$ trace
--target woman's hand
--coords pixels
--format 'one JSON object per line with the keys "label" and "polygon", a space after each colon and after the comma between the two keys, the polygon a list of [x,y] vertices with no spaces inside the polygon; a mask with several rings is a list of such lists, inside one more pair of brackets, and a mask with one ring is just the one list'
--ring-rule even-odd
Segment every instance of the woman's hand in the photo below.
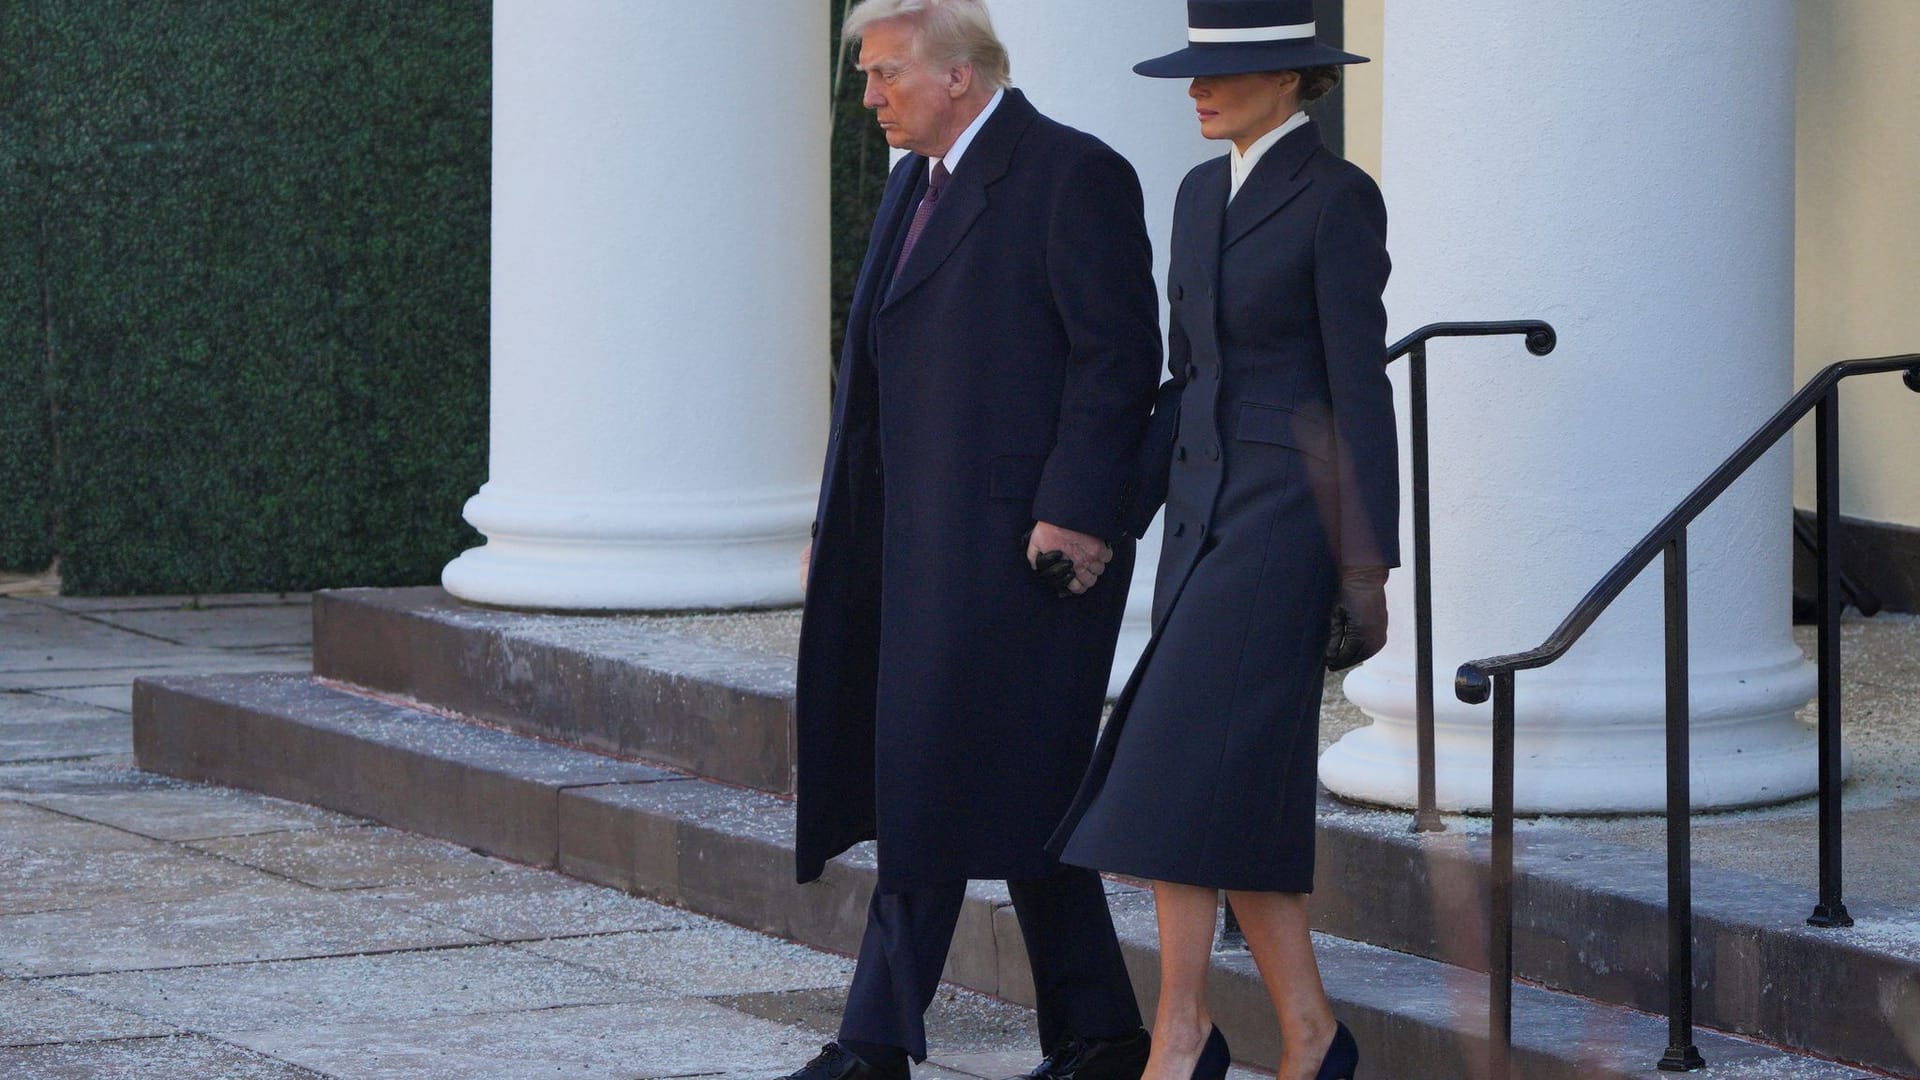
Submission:
{"label": "woman's hand", "polygon": [[1346,567],[1341,570],[1339,597],[1332,614],[1329,640],[1324,659],[1328,670],[1340,671],[1358,664],[1375,655],[1384,647],[1387,639],[1388,618],[1384,587],[1389,573],[1386,567]]}

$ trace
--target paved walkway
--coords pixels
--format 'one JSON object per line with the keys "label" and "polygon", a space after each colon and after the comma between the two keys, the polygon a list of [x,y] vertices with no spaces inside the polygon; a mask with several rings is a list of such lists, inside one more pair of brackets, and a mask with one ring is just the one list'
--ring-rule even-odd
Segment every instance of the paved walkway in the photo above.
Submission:
{"label": "paved walkway", "polygon": [[[309,616],[305,597],[101,600],[0,596],[0,1077],[6,1080],[286,1078],[485,1080],[780,1075],[810,1058],[835,1026],[851,963],[663,906],[322,810],[245,793],[172,781],[134,770],[130,742],[130,682],[141,673],[308,671]],[[946,990],[929,1021],[941,1054],[921,1077],[1003,1077],[1033,1064],[1031,1013],[966,992]]]}

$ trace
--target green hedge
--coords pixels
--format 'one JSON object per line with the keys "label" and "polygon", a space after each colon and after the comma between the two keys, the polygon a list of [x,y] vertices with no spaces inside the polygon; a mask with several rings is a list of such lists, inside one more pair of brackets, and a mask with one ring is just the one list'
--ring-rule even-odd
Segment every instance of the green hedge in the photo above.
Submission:
{"label": "green hedge", "polygon": [[[58,554],[69,594],[279,590],[433,582],[446,561],[481,539],[460,520],[461,505],[486,478],[491,0],[4,0],[0,11],[0,568],[38,571]],[[835,134],[835,312],[843,310],[886,163],[851,78]]]}
{"label": "green hedge", "polygon": [[888,169],[888,146],[870,112],[863,107],[864,77],[851,69],[852,56],[842,57],[837,31],[848,6],[848,0],[831,0],[833,11],[832,71],[840,77],[833,110],[832,183],[832,357],[837,361],[844,331],[844,319],[869,237],[872,219],[882,195]]}
{"label": "green hedge", "polygon": [[0,276],[7,445],[4,563],[34,569],[58,552],[66,591],[79,594],[289,589],[427,581],[474,537],[458,509],[485,477],[490,24],[488,0],[114,0],[9,0],[1,29],[13,65],[0,146]]}
{"label": "green hedge", "polygon": [[0,6],[0,569],[40,570],[52,560],[55,550],[52,491],[53,447],[39,277],[35,269],[40,243],[39,215],[34,211],[40,185],[31,141],[25,138],[32,65],[22,33],[27,21],[21,8],[9,2]]}

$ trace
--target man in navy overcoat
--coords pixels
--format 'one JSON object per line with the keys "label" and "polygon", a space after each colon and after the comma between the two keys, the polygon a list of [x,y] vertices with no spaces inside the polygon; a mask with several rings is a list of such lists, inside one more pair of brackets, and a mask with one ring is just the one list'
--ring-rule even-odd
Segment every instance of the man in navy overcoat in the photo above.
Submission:
{"label": "man in navy overcoat", "polygon": [[[868,84],[866,98],[892,145],[911,152],[892,170],[851,307],[812,549],[798,673],[797,877],[805,883],[848,846],[876,838],[879,876],[839,1039],[793,1077],[803,1080],[900,1080],[927,1053],[921,1018],[937,987],[968,879],[1007,879],[1034,970],[1043,1052],[1038,1079],[1137,1080],[1148,1046],[1097,875],[1058,864],[1044,845],[1076,790],[1093,746],[1132,568],[1133,542],[1121,530],[1154,397],[1160,353],[1157,304],[1138,179],[1126,161],[1098,140],[1043,117],[1007,80],[1007,62],[979,0],[865,0],[847,19]],[[1073,563],[1064,597],[1035,575],[1035,557],[1057,550]]]}

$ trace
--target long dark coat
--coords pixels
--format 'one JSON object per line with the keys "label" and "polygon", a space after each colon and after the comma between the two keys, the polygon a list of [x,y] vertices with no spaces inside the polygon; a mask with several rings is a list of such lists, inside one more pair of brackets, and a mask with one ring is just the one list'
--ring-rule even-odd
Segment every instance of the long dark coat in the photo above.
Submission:
{"label": "long dark coat", "polygon": [[1145,460],[1158,490],[1147,490],[1135,514],[1151,514],[1163,492],[1168,518],[1154,601],[1154,634],[1101,740],[1086,782],[1054,842],[1068,863],[1162,880],[1253,891],[1310,892],[1323,656],[1339,566],[1397,566],[1397,447],[1391,391],[1383,369],[1386,320],[1382,297],[1389,271],[1384,204],[1368,175],[1324,149],[1317,127],[1310,122],[1273,145],[1229,205],[1229,160],[1207,161],[1188,174],[1176,202],[1170,276],[1170,379],[1163,384]]}
{"label": "long dark coat", "polygon": [[[1132,542],[1122,537],[1160,360],[1158,310],[1138,179],[1128,162],[1097,140],[1043,117],[1011,89],[966,151],[898,281],[892,275],[911,214],[926,186],[927,159],[910,155],[892,171],[851,308],[822,485],[800,645],[798,684],[797,876],[817,878],[825,861],[860,840],[877,837],[882,886],[971,878],[1036,878],[1058,867],[1044,845],[1082,777],[1093,746],[1132,566]],[[1082,597],[1056,598],[1033,579],[1021,537],[1038,520],[1108,539],[1117,555],[1099,584]]]}

